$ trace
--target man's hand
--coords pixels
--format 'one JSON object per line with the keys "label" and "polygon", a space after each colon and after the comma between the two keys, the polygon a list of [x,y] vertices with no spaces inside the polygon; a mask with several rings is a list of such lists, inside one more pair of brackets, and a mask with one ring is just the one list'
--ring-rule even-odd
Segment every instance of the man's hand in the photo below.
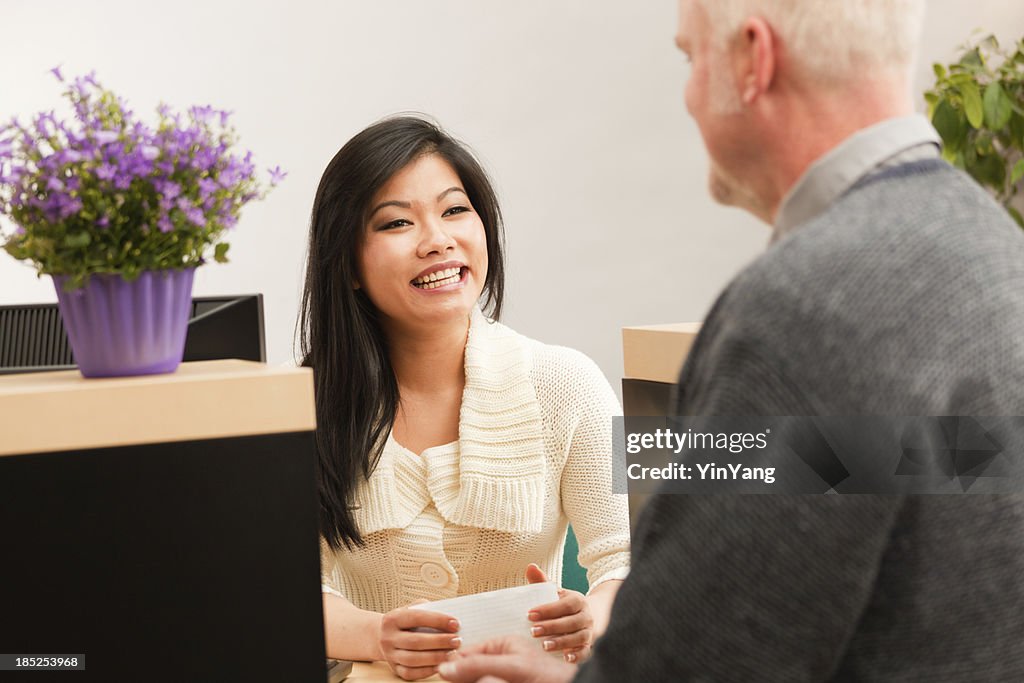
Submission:
{"label": "man's hand", "polygon": [[[430,611],[401,608],[382,615],[379,645],[383,658],[397,675],[405,680],[414,680],[428,677],[436,673],[438,665],[461,644],[461,639],[457,637],[459,623],[450,616]],[[412,629],[428,629],[436,632],[419,632]]]}
{"label": "man's hand", "polygon": [[442,663],[438,669],[441,676],[447,680],[457,683],[567,683],[575,675],[576,667],[556,659],[539,651],[535,645],[517,637],[505,637],[470,647],[459,653],[453,660]]}
{"label": "man's hand", "polygon": [[[564,589],[558,591],[559,599],[555,602],[544,604],[531,609],[528,616],[532,624],[531,631],[535,638],[543,639],[543,648],[548,651],[562,651],[566,661],[572,663],[580,662],[589,657],[591,645],[594,639],[593,618],[586,599],[580,592]],[[547,578],[542,570],[535,564],[530,564],[526,571],[526,577],[529,583],[546,582]]]}

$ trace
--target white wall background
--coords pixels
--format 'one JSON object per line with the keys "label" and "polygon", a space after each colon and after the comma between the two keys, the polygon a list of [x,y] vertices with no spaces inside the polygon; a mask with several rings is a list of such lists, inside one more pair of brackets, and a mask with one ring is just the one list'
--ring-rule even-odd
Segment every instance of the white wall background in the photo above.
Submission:
{"label": "white wall background", "polygon": [[[261,166],[281,165],[290,175],[264,202],[248,206],[231,239],[231,264],[205,266],[197,275],[195,294],[264,293],[269,361],[289,360],[301,286],[308,215],[315,188],[326,163],[348,138],[383,115],[406,110],[428,112],[477,151],[495,180],[506,217],[509,268],[506,322],[529,336],[582,349],[596,360],[617,389],[622,370],[620,328],[625,325],[698,320],[730,277],[766,245],[769,230],[741,212],[714,206],[705,190],[706,159],[696,127],[685,114],[681,95],[687,67],[673,45],[677,12],[675,0],[596,2],[592,0],[310,0],[233,2],[182,0],[172,3],[105,1],[4,0],[0,13],[0,119],[58,107],[60,87],[47,70],[60,63],[66,76],[95,70],[103,83],[128,99],[138,112],[151,112],[162,99],[180,110],[197,103],[232,110],[243,146],[253,150]],[[1024,35],[1024,3],[1001,0],[930,0],[917,90],[929,85],[932,60],[950,61],[971,30],[979,26],[1009,42]],[[0,304],[55,301],[50,279],[37,280],[33,271],[0,252]]]}

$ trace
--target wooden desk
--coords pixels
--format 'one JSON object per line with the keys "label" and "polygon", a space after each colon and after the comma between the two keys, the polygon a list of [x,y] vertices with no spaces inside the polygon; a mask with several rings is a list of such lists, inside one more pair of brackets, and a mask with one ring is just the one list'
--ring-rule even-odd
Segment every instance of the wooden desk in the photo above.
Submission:
{"label": "wooden desk", "polygon": [[[659,416],[669,414],[670,396],[689,351],[700,330],[701,323],[676,323],[669,324],[627,327],[622,328],[624,371],[622,382],[623,412],[625,416]],[[651,494],[632,493],[629,497],[631,526],[634,530],[640,511]]]}
{"label": "wooden desk", "polygon": [[692,322],[641,326],[624,327],[622,331],[623,345],[624,377],[631,379],[674,384],[692,344],[700,330],[701,323]]}
{"label": "wooden desk", "polygon": [[317,530],[313,378],[309,368],[275,368],[252,362],[227,360],[183,363],[174,374],[86,380],[76,371],[0,376],[0,647],[7,653],[84,654],[86,669],[70,676],[77,681],[145,680],[151,683],[202,680],[323,680],[324,652]]}
{"label": "wooden desk", "polygon": [[312,372],[307,368],[272,367],[250,361],[223,360],[182,363],[175,373],[151,376],[86,379],[76,370],[0,376],[0,456],[143,445],[315,430]]}
{"label": "wooden desk", "polygon": [[[345,683],[363,683],[369,681],[403,681],[391,671],[385,662],[355,662],[353,666],[352,673],[345,679]],[[443,679],[438,676],[434,676],[421,680],[430,681],[442,681]]]}

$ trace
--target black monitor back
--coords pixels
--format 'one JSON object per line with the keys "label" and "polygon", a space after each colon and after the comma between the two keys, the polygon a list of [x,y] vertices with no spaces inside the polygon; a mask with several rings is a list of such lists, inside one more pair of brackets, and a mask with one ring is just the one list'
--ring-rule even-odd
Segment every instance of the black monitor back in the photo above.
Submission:
{"label": "black monitor back", "polygon": [[[266,362],[263,302],[261,294],[193,298],[184,352],[184,362],[233,358]],[[74,360],[57,304],[0,305],[0,374],[74,368]]]}
{"label": "black monitor back", "polygon": [[[84,655],[85,672],[34,672],[24,677],[36,681],[237,681],[279,683],[323,683],[325,675],[312,431],[0,457],[0,536],[4,545],[0,562],[0,652],[28,656]],[[0,680],[23,678],[0,670]]]}

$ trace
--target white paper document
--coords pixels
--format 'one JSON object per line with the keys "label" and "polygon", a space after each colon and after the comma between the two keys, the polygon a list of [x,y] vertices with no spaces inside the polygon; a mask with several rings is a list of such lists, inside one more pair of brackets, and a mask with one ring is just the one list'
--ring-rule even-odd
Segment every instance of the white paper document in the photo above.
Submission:
{"label": "white paper document", "polygon": [[557,589],[553,583],[545,582],[414,605],[411,609],[440,612],[456,618],[460,625],[459,634],[465,647],[494,638],[511,635],[520,636],[542,648],[542,639],[534,639],[530,630],[533,624],[528,617],[528,613],[532,608],[558,600]]}

